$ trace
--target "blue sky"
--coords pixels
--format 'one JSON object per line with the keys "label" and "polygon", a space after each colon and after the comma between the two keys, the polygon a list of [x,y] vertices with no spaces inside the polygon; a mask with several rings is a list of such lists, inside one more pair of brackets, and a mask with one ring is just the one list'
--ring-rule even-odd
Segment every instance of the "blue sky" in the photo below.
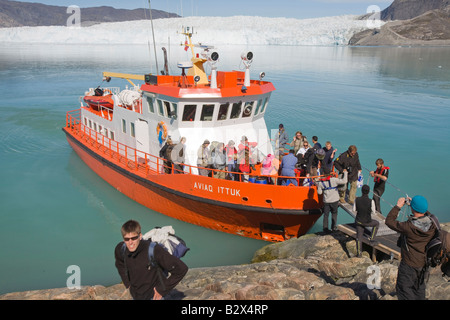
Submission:
{"label": "blue sky", "polygon": [[[349,14],[361,14],[366,13],[368,7],[372,5],[377,5],[382,10],[389,6],[394,0],[226,0],[222,1],[202,0],[151,0],[152,9],[157,9],[171,12],[186,16],[223,16],[246,15],[255,16],[296,18],[300,19]],[[135,9],[144,7],[148,8],[148,0],[33,0],[24,2],[37,2],[46,4],[62,6],[77,5],[81,7],[101,6],[105,5],[117,8]]]}

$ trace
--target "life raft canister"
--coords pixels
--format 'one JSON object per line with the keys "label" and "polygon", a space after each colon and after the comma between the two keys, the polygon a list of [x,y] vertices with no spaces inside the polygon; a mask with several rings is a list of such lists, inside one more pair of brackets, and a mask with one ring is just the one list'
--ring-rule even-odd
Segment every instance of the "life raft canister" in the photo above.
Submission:
{"label": "life raft canister", "polygon": [[164,122],[162,121],[160,121],[157,125],[156,130],[158,138],[160,144],[162,144],[163,141],[166,140],[167,136],[167,128]]}

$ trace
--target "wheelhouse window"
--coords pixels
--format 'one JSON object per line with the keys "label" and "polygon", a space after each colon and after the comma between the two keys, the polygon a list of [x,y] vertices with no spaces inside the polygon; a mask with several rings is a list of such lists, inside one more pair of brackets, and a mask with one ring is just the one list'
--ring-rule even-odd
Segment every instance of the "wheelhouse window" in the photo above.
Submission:
{"label": "wheelhouse window", "polygon": [[122,119],[122,132],[125,133],[127,132],[126,127],[126,120],[124,119]]}
{"label": "wheelhouse window", "polygon": [[261,107],[262,103],[262,99],[258,100],[255,112],[255,115],[257,115]]}
{"label": "wheelhouse window", "polygon": [[222,104],[220,105],[218,115],[217,120],[226,120],[227,118],[229,107],[229,103],[225,103],[227,104]]}
{"label": "wheelhouse window", "polygon": [[130,131],[132,132],[130,132],[132,137],[135,137],[135,125],[132,121],[130,124]]}
{"label": "wheelhouse window", "polygon": [[196,113],[197,105],[185,105],[184,108],[183,112],[183,116],[182,121],[194,121]]}
{"label": "wheelhouse window", "polygon": [[253,102],[246,102],[244,108],[242,116],[243,118],[248,117],[250,117],[252,113],[253,107]]}
{"label": "wheelhouse window", "polygon": [[230,118],[233,119],[239,118],[239,117],[241,113],[242,106],[242,102],[237,102],[239,103],[234,103],[232,109]]}
{"label": "wheelhouse window", "polygon": [[214,104],[210,104],[206,105],[203,105],[202,110],[201,116],[200,120],[203,121],[212,121],[213,117],[214,109]]}
{"label": "wheelhouse window", "polygon": [[164,112],[164,110],[163,101],[162,101],[158,99],[157,102],[159,114],[162,116],[166,116]]}
{"label": "wheelhouse window", "polygon": [[266,97],[264,101],[263,108],[262,106],[261,113],[263,113],[264,112],[268,103],[268,99],[270,98]]}
{"label": "wheelhouse window", "polygon": [[150,113],[154,113],[154,99],[151,97],[147,96],[148,109]]}

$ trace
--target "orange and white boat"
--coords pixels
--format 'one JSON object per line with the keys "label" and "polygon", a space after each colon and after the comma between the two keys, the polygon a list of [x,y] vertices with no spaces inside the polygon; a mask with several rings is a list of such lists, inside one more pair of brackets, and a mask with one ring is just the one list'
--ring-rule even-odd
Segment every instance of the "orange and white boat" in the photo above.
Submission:
{"label": "orange and white boat", "polygon": [[[271,94],[275,89],[272,83],[262,80],[262,75],[256,80],[250,80],[250,67],[253,56],[251,52],[240,55],[246,71],[217,71],[218,54],[211,51],[212,47],[200,46],[202,53],[195,54],[190,32],[187,28],[183,34],[187,37],[186,47],[191,49],[193,57],[191,61],[179,63],[182,75],[139,75],[104,73],[104,79],[119,78],[126,79],[133,84],[131,89],[121,91],[116,88],[105,88],[102,94],[92,89],[84,96],[81,108],[67,113],[66,125],[63,129],[71,146],[90,168],[120,192],[147,207],[171,217],[204,227],[252,238],[270,241],[281,241],[305,234],[314,224],[321,215],[322,201],[319,197],[315,186],[284,186],[266,183],[265,179],[254,179],[261,176],[261,163],[265,155],[273,154],[273,147],[264,118]],[[198,150],[205,140],[226,143],[231,140],[235,141],[237,147],[243,136],[254,143],[246,144],[254,161],[251,172],[234,174],[234,180],[216,178],[221,170],[209,169],[209,176],[200,175],[197,165]],[[179,145],[184,158],[182,165],[165,162],[158,154],[169,137],[176,143],[184,137],[185,143]],[[212,73],[208,77],[203,67],[205,63],[210,65]],[[133,79],[145,82],[140,86],[134,86]],[[95,103],[103,100],[110,103]]]}

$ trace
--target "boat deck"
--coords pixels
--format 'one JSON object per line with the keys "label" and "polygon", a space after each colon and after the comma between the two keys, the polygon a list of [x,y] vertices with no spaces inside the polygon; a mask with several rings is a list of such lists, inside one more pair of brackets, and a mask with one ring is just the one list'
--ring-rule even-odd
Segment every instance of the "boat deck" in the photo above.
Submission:
{"label": "boat deck", "polygon": [[[381,213],[377,212],[374,214],[372,214],[372,219],[377,220],[380,224],[379,229],[377,235],[374,240],[376,240],[379,244],[374,246],[369,242],[368,238],[370,235],[371,228],[366,228],[364,233],[363,242],[367,245],[373,247],[372,254],[372,260],[375,261],[377,251],[380,251],[388,255],[392,258],[400,260],[401,256],[400,252],[400,248],[397,246],[397,242],[399,235],[397,232],[392,230],[386,226],[385,221],[385,217]],[[338,230],[349,236],[350,236],[356,239],[356,227],[355,223],[350,223],[348,224],[341,224],[337,226]],[[347,203],[339,203],[339,206],[354,218],[356,217],[356,212],[353,211],[353,206]]]}

